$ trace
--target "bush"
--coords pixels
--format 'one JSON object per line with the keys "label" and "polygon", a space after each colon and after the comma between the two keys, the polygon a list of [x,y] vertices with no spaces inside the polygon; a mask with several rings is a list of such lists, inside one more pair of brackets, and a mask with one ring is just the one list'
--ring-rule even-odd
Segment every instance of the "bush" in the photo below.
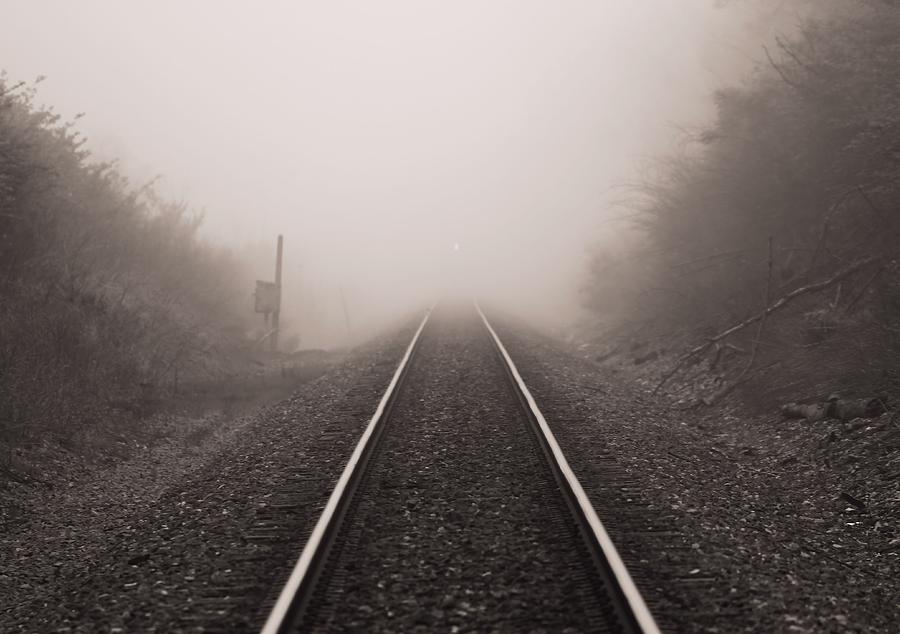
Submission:
{"label": "bush", "polygon": [[[651,177],[639,187],[638,223],[643,239],[640,247],[626,257],[639,266],[604,267],[605,274],[590,276],[586,291],[587,304],[602,307],[606,296],[615,296],[625,318],[651,324],[660,336],[683,335],[696,339],[720,331],[760,311],[780,297],[828,279],[854,263],[872,260],[789,310],[807,312],[806,331],[815,314],[829,322],[812,343],[796,336],[804,330],[790,314],[774,314],[766,326],[767,342],[756,342],[754,327],[740,334],[749,346],[761,348],[756,367],[787,360],[784,367],[806,364],[806,370],[836,383],[866,366],[866,380],[891,375],[899,349],[892,347],[900,321],[895,298],[900,296],[900,278],[896,273],[900,196],[900,10],[894,2],[858,2],[805,24],[796,39],[779,38],[777,48],[743,87],[721,89],[716,95],[717,118],[680,154],[660,161]],[[834,361],[835,350],[867,350],[852,369]],[[597,271],[609,256],[597,253]],[[772,385],[784,378],[770,372]]]}
{"label": "bush", "polygon": [[0,440],[11,446],[47,438],[72,436],[115,418],[111,414],[151,391],[161,389],[186,374],[203,372],[212,362],[241,345],[243,325],[239,316],[244,292],[234,286],[236,264],[228,254],[204,244],[196,235],[201,219],[182,204],[161,200],[150,185],[134,187],[109,163],[93,163],[72,123],[64,123],[50,110],[34,107],[34,88],[11,84],[0,76]]}

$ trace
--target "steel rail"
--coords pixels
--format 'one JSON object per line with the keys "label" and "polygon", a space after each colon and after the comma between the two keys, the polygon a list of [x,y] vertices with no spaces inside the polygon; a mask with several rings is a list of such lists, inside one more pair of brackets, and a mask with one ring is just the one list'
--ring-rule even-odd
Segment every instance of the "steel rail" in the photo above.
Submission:
{"label": "steel rail", "polygon": [[353,494],[358,484],[388,415],[417,344],[431,313],[432,307],[423,318],[411,342],[407,348],[385,392],[343,471],[293,569],[262,629],[260,634],[284,634],[297,626],[316,580],[321,572]]}
{"label": "steel rail", "polygon": [[568,463],[547,422],[509,354],[477,302],[475,306],[489,333],[533,425],[535,433],[561,491],[576,519],[597,567],[609,590],[622,625],[627,631],[659,634],[660,630],[645,603],[632,578],[583,488]]}

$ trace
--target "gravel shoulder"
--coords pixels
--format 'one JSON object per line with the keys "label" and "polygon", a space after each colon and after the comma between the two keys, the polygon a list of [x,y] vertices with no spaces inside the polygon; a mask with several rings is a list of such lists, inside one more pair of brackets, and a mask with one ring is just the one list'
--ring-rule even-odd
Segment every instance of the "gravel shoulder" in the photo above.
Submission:
{"label": "gravel shoulder", "polygon": [[[811,423],[745,416],[729,411],[679,412],[535,332],[501,320],[494,323],[665,631],[891,632],[900,620],[900,431],[890,414],[871,421]],[[347,362],[302,387],[293,397],[244,418],[221,422],[217,432],[199,443],[139,456],[44,496],[0,536],[0,631],[238,632],[255,630],[288,571],[357,438],[374,409],[417,325],[416,321],[352,354]]]}
{"label": "gravel shoulder", "polygon": [[[277,585],[292,567],[304,534],[310,530],[356,440],[372,413],[418,323],[415,319],[393,333],[358,349],[342,364],[303,387],[292,397],[244,418],[222,423],[217,433],[199,446],[139,456],[47,496],[0,538],[0,631],[145,632],[202,631],[240,632],[256,630]],[[288,500],[273,521],[272,507],[281,496]]]}
{"label": "gravel shoulder", "polygon": [[[812,423],[746,416],[722,410],[690,413],[675,411],[600,367],[567,351],[563,345],[502,319],[495,326],[544,413],[665,631],[744,632],[892,632],[900,621],[900,467],[900,430],[890,416],[846,426],[838,422]],[[641,516],[653,518],[646,527],[635,530],[634,521]],[[616,485],[604,485],[611,475]]]}

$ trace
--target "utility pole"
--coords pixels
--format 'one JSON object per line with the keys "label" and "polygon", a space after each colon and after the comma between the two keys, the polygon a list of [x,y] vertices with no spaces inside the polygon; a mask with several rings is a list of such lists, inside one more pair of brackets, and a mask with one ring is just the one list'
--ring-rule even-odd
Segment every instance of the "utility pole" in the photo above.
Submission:
{"label": "utility pole", "polygon": [[279,233],[277,241],[277,247],[275,277],[276,295],[276,304],[273,312],[271,344],[272,351],[276,352],[278,348],[278,344],[280,321],[280,314],[282,294],[282,265],[283,243],[283,236]]}

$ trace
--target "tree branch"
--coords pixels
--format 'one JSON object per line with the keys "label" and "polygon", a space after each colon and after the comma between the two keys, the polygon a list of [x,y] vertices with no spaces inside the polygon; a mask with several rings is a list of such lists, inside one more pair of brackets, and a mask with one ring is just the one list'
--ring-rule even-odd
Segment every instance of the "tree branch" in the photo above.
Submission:
{"label": "tree branch", "polygon": [[805,88],[788,78],[787,76],[780,66],[775,62],[766,46],[764,44],[763,49],[770,64],[779,74],[784,82],[790,86],[801,92],[806,92]]}
{"label": "tree branch", "polygon": [[800,287],[783,296],[764,310],[712,337],[708,338],[706,342],[697,346],[681,357],[675,365],[663,378],[651,393],[656,394],[662,387],[687,361],[705,351],[715,343],[765,318],[770,314],[784,307],[800,296],[825,289],[865,267],[879,260],[879,257],[869,257],[858,261],[839,271],[828,279],[812,284]]}

